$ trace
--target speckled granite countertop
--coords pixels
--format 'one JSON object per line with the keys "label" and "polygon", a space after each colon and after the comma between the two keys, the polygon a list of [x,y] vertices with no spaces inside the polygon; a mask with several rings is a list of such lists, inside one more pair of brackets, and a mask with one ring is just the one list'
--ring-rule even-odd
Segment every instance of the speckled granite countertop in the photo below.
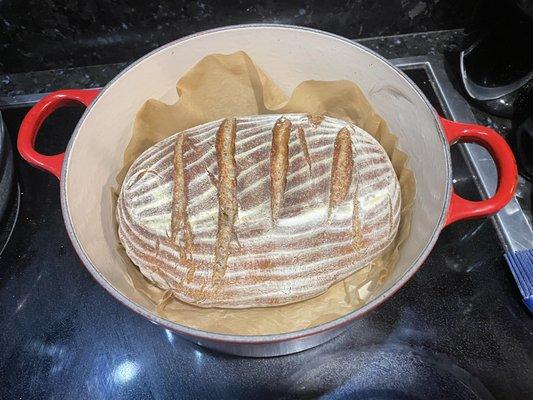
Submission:
{"label": "speckled granite countertop", "polygon": [[362,38],[461,28],[467,26],[478,0],[403,0],[399,1],[377,0],[245,0],[231,1],[209,0],[159,0],[155,2],[134,0],[11,0],[0,2],[0,73],[12,73],[125,62],[131,62],[152,50],[178,38],[209,29],[230,25],[254,23],[275,23],[299,25],[331,32],[345,37]]}
{"label": "speckled granite countertop", "polygon": [[[129,64],[129,62],[61,69],[0,75],[0,97],[49,92],[54,90],[70,88],[87,88],[104,86],[108,82]],[[462,30],[439,31],[362,39],[356,41],[387,58],[395,58],[420,55],[435,54],[440,54],[444,51],[457,49],[463,38]]]}

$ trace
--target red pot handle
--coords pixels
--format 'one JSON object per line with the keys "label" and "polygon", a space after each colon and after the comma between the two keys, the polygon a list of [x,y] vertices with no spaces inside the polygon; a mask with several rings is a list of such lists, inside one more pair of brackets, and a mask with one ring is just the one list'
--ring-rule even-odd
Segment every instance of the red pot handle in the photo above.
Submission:
{"label": "red pot handle", "polygon": [[100,91],[100,89],[88,89],[86,90],[62,90],[54,92],[44,97],[31,108],[24,118],[19,129],[17,144],[18,150],[22,157],[30,164],[51,173],[60,179],[64,153],[50,156],[41,154],[36,151],[34,147],[38,131],[45,119],[49,116],[57,109],[73,103],[79,103],[88,106]]}
{"label": "red pot handle", "polygon": [[471,201],[463,198],[453,192],[446,222],[447,225],[459,220],[476,218],[491,215],[497,212],[504,207],[513,198],[517,184],[518,176],[516,162],[512,152],[509,146],[503,137],[493,130],[484,126],[454,122],[441,117],[441,123],[444,128],[450,146],[458,142],[474,142],[480,144],[488,150],[494,160],[498,170],[498,183],[496,192],[491,198],[480,201]]}

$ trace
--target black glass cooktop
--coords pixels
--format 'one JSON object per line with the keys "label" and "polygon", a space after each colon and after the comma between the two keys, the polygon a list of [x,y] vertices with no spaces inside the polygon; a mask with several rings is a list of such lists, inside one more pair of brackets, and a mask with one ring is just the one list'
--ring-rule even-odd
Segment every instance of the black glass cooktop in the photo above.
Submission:
{"label": "black glass cooktop", "polygon": [[[78,259],[67,237],[60,209],[58,181],[53,177],[29,166],[15,154],[16,179],[20,189],[20,207],[13,232],[0,258],[0,399],[128,399],[315,398],[340,399],[520,399],[533,398],[533,320],[525,311],[511,275],[501,258],[503,251],[490,220],[459,222],[445,229],[425,265],[397,295],[378,310],[358,321],[343,335],[319,347],[294,355],[265,359],[247,359],[216,353],[191,344],[170,332],[145,320],[117,302],[94,281]],[[78,108],[62,109],[46,122],[37,144],[41,151],[51,154],[62,150],[83,110]],[[456,189],[467,198],[479,198],[459,151],[452,149]],[[422,68],[406,71],[424,91],[438,110],[443,113],[428,76]],[[28,108],[15,107],[1,110],[14,144],[20,122]]]}

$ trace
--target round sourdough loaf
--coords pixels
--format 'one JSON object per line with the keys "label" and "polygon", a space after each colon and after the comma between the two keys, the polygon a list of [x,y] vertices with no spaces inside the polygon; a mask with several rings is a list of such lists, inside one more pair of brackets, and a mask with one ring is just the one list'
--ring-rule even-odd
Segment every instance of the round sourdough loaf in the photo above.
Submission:
{"label": "round sourdough loaf", "polygon": [[117,213],[120,239],[129,257],[145,276],[161,288],[170,290],[179,300],[203,307],[243,308],[282,305],[313,297],[372,261],[394,240],[400,217],[400,185],[386,152],[374,138],[353,124],[329,117],[287,114],[230,118],[211,122],[174,135],[149,148],[134,162],[124,180],[118,200]]}

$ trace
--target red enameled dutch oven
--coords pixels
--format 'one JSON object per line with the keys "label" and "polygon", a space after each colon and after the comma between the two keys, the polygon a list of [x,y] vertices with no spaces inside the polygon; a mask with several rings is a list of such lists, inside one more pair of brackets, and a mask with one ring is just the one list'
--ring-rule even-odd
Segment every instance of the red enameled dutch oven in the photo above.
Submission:
{"label": "red enameled dutch oven", "polygon": [[[497,133],[487,127],[453,122],[439,117],[422,93],[405,75],[386,60],[353,41],[332,34],[299,27],[272,25],[245,25],[212,30],[186,37],[161,47],[132,64],[101,90],[62,90],[46,96],[29,111],[20,128],[18,142],[19,153],[31,164],[55,175],[61,182],[61,201],[66,228],[76,250],[88,270],[105,289],[125,305],[149,319],[199,344],[230,353],[248,356],[267,356],[291,353],[318,345],[341,333],[351,321],[362,316],[388,299],[416,272],[428,255],[443,228],[458,220],[488,216],[502,209],[513,196],[517,181],[517,169],[513,155],[505,140]],[[264,336],[226,335],[190,328],[160,317],[151,303],[117,272],[117,264],[123,262],[116,248],[116,235],[113,223],[110,190],[121,167],[123,154],[131,135],[135,113],[148,98],[157,98],[169,103],[178,100],[173,86],[179,77],[204,56],[211,53],[230,53],[243,49],[287,94],[303,80],[353,80],[360,86],[377,112],[387,121],[391,130],[398,136],[400,148],[410,156],[409,165],[416,177],[417,193],[413,211],[410,235],[400,249],[400,260],[385,283],[363,307],[336,320],[300,331]],[[495,161],[499,177],[497,190],[492,198],[477,202],[464,199],[453,192],[450,146],[458,142],[476,142],[487,148]],[[55,109],[71,103],[81,103],[87,107],[73,134],[65,153],[52,156],[41,155],[33,148],[40,125]]]}

